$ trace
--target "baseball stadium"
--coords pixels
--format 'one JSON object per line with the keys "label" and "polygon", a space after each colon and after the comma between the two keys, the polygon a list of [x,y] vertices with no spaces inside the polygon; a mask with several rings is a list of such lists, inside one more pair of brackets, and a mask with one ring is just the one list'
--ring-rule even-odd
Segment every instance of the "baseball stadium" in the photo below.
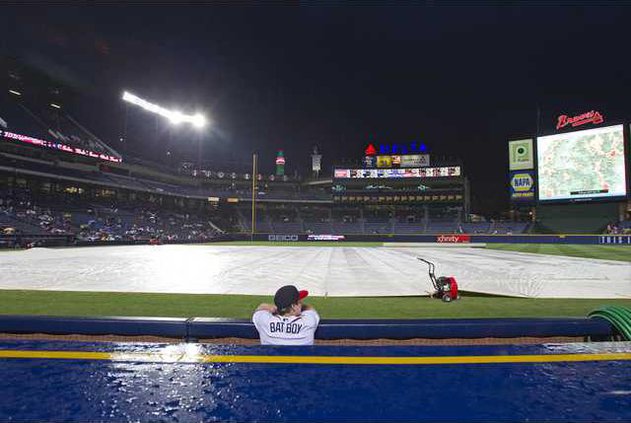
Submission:
{"label": "baseball stadium", "polygon": [[[126,119],[120,140],[110,140],[78,116],[71,88],[21,60],[8,59],[0,101],[0,415],[0,421],[504,421],[631,421],[631,228],[630,115],[611,120],[605,110],[557,116],[552,127],[515,135],[503,144],[506,189],[493,195],[510,198],[510,210],[491,217],[478,213],[472,199],[477,191],[460,151],[435,155],[430,142],[357,139],[354,156],[343,157],[311,148],[311,154],[296,158],[279,148],[249,153],[246,160],[209,161],[201,135],[214,124],[203,114],[178,112],[131,88],[115,94]],[[309,293],[305,301],[321,315],[313,346],[261,345],[251,315],[260,303],[271,303],[278,288],[290,284]],[[122,143],[167,124],[185,126],[195,140],[184,154],[169,153],[159,162]],[[91,107],[104,116],[113,113],[95,102]]]}

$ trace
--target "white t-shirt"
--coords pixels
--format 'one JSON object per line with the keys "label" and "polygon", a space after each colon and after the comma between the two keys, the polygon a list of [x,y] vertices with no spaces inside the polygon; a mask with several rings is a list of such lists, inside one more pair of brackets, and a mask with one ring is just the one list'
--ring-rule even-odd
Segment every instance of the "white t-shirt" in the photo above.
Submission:
{"label": "white t-shirt", "polygon": [[298,316],[281,316],[275,315],[265,310],[261,310],[254,313],[252,320],[260,336],[260,341],[262,345],[314,345],[314,334],[320,319],[318,313],[314,310],[308,310],[304,311]]}

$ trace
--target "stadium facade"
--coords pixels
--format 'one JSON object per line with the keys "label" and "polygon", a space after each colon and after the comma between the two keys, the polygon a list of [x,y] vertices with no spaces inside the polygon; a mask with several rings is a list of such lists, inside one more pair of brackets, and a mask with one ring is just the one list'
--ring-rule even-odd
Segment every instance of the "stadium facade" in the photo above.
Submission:
{"label": "stadium facade", "polygon": [[[312,178],[293,177],[279,171],[279,160],[277,156],[275,174],[254,173],[245,166],[210,167],[195,159],[178,163],[156,163],[134,154],[123,154],[84,125],[66,107],[69,90],[32,70],[14,66],[7,76],[8,88],[0,97],[0,195],[2,214],[0,223],[4,235],[12,237],[13,243],[31,239],[45,240],[50,244],[54,235],[59,243],[108,241],[132,242],[158,238],[170,242],[211,240],[228,233],[296,235],[313,234],[406,234],[505,231],[511,228],[492,228],[488,222],[469,229],[469,187],[461,162],[440,160],[426,153],[424,144],[382,145],[347,169],[339,166],[320,173],[320,155]],[[257,217],[251,220],[253,200]]]}
{"label": "stadium facade", "polygon": [[[0,97],[0,225],[5,245],[25,244],[32,241],[53,244],[108,242],[202,242],[221,238],[228,234],[273,234],[278,237],[368,235],[520,234],[534,230],[542,232],[601,233],[613,222],[624,221],[617,229],[622,232],[629,217],[628,183],[628,126],[607,122],[600,112],[559,118],[560,131],[582,124],[597,126],[607,140],[585,141],[586,151],[578,160],[585,160],[589,151],[602,151],[599,176],[617,185],[594,191],[577,189],[578,198],[543,198],[551,188],[541,189],[542,176],[555,173],[542,167],[550,161],[535,157],[547,137],[524,138],[510,143],[509,183],[514,207],[525,219],[510,222],[488,221],[471,214],[469,181],[462,160],[431,156],[423,143],[385,144],[368,144],[355,161],[347,161],[321,173],[321,155],[313,152],[313,177],[288,176],[284,171],[285,157],[279,152],[274,173],[253,172],[245,166],[210,167],[195,159],[178,163],[157,163],[132,154],[122,154],[80,122],[64,107],[59,89],[50,89],[53,82],[13,71],[8,74],[8,88]],[[584,176],[578,163],[576,173],[590,186],[590,175]],[[560,190],[565,186],[552,180]],[[622,155],[611,159],[609,153]]]}

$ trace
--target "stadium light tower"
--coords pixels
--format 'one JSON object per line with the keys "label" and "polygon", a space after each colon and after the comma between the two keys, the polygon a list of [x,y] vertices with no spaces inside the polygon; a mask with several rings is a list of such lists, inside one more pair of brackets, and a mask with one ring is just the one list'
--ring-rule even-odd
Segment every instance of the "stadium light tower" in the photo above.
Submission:
{"label": "stadium light tower", "polygon": [[188,123],[198,129],[204,128],[208,123],[206,118],[202,114],[198,113],[192,115],[188,115],[176,110],[170,110],[156,104],[154,104],[135,95],[126,91],[123,94],[122,99],[125,101],[138,106],[146,110],[166,118],[174,125],[178,125],[182,123]]}

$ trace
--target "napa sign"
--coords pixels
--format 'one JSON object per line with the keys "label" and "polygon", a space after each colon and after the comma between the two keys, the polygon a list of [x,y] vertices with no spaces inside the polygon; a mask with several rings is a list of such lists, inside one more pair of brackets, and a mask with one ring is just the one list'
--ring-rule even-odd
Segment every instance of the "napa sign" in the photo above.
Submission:
{"label": "napa sign", "polygon": [[510,173],[510,191],[511,201],[518,202],[534,202],[535,198],[535,182],[534,171],[514,171]]}

